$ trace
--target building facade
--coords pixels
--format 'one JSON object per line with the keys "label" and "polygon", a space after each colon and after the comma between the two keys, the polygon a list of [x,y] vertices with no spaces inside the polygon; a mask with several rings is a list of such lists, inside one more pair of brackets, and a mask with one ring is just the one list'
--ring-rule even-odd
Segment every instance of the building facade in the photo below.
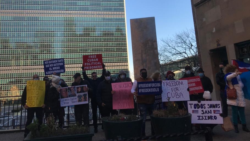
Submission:
{"label": "building facade", "polygon": [[205,73],[212,81],[216,89],[213,96],[215,98],[219,98],[219,88],[216,83],[215,76],[219,69],[219,63],[224,61],[224,64],[230,63],[232,59],[237,59],[245,62],[250,64],[250,8],[249,10],[250,0],[191,0],[192,6],[197,40],[199,55],[203,69]]}
{"label": "building facade", "polygon": [[[82,60],[82,55],[98,54],[102,54],[107,70],[114,74],[119,72],[122,69],[128,72],[128,57],[126,31],[125,4],[125,0],[0,0],[0,97],[16,96],[20,96],[28,80],[32,78],[33,74],[39,74],[41,81],[44,75],[43,61],[58,58],[65,58],[66,72],[61,76],[69,86],[73,81],[73,75],[77,72],[81,72]],[[96,70],[100,76],[102,70]],[[86,72],[90,74],[91,70]]]}
{"label": "building facade", "polygon": [[144,68],[147,69],[148,77],[150,77],[152,73],[156,71],[160,71],[160,65],[158,57],[158,49],[156,32],[155,19],[154,17],[150,17],[148,18],[131,19],[130,21],[131,25],[131,29],[132,47],[133,53],[134,73],[134,78],[136,79],[140,77],[140,69]]}

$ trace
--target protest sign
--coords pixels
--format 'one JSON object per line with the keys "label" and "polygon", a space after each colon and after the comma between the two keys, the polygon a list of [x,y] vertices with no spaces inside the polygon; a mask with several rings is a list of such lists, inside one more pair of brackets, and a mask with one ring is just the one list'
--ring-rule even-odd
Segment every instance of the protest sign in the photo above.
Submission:
{"label": "protest sign", "polygon": [[246,99],[250,100],[250,71],[246,72],[245,72],[240,75],[241,80],[244,85],[243,89],[244,95]]}
{"label": "protest sign", "polygon": [[162,91],[161,81],[149,81],[147,82],[139,82],[137,83],[138,91],[138,95],[159,95],[163,92]]}
{"label": "protest sign", "polygon": [[65,65],[63,57],[62,59],[58,59],[48,60],[44,61],[44,69],[45,75],[50,75],[54,73],[54,72],[57,73],[64,73],[65,71]]}
{"label": "protest sign", "polygon": [[27,94],[26,99],[26,105],[29,107],[42,107],[44,105],[45,91],[45,81],[33,80],[29,80],[31,81],[27,81],[26,94]]}
{"label": "protest sign", "polygon": [[112,83],[112,89],[114,93],[113,96],[113,108],[114,110],[119,109],[132,109],[134,108],[134,104],[133,95],[131,93],[132,83],[130,82],[124,82],[122,83]]}
{"label": "protest sign", "polygon": [[61,107],[70,106],[75,105],[88,104],[88,92],[85,92],[84,89],[87,88],[87,85],[82,85],[78,86],[66,87],[61,88],[60,93],[60,103]]}
{"label": "protest sign", "polygon": [[192,123],[195,124],[223,124],[223,118],[219,115],[222,113],[221,106],[221,102],[219,101],[201,101],[200,103],[197,101],[188,101],[188,111],[192,116]]}
{"label": "protest sign", "polygon": [[193,77],[183,78],[179,80],[186,80],[188,81],[189,93],[190,94],[194,94],[203,93],[204,91],[201,81],[199,76],[195,76],[197,77]]}
{"label": "protest sign", "polygon": [[103,68],[102,64],[103,64],[102,58],[102,54],[98,54],[96,55],[84,55],[83,58],[83,65],[85,70],[101,69]]}
{"label": "protest sign", "polygon": [[170,101],[189,101],[190,99],[189,93],[188,90],[188,84],[187,80],[164,80],[166,81],[162,81],[162,91],[163,89],[162,97],[162,101],[164,102],[168,102],[168,98],[170,98]]}

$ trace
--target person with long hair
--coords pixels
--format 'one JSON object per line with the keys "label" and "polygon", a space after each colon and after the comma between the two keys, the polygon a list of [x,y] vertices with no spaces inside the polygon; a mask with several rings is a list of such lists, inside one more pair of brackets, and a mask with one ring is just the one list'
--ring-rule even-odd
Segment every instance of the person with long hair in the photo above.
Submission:
{"label": "person with long hair", "polygon": [[242,127],[243,131],[249,132],[249,131],[246,125],[245,108],[246,104],[244,96],[244,93],[242,89],[244,86],[241,80],[240,76],[241,72],[240,73],[236,66],[232,65],[227,65],[224,69],[225,74],[226,90],[227,88],[231,89],[235,88],[236,90],[237,98],[235,99],[227,99],[227,104],[232,106],[232,117],[235,130],[236,133],[239,133],[238,126],[238,115],[240,116],[241,124],[242,122]]}
{"label": "person with long hair", "polygon": [[[154,110],[157,110],[162,109],[162,96],[160,95],[155,95]],[[160,72],[157,71],[153,73],[151,77],[152,79],[152,81],[161,81],[161,76]]]}

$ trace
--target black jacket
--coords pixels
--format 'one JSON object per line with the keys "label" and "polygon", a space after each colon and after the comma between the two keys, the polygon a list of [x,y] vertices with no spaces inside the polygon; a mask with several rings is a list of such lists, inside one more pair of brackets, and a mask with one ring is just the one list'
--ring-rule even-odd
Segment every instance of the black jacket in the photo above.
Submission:
{"label": "black jacket", "polygon": [[204,76],[202,78],[201,76],[201,81],[204,91],[210,91],[211,94],[213,91],[213,86],[211,81],[208,77]]}
{"label": "black jacket", "polygon": [[54,112],[58,111],[60,107],[60,103],[59,98],[60,100],[60,95],[56,88],[55,87],[51,87],[50,89],[49,87],[49,91],[45,101],[46,109],[45,107],[47,113],[48,112]]}
{"label": "black jacket", "polygon": [[224,77],[225,75],[223,72],[222,68],[219,73],[216,74],[216,81],[219,86],[220,86],[220,90],[225,90],[225,86],[226,86]]}
{"label": "black jacket", "polygon": [[101,82],[98,88],[97,93],[97,100],[98,104],[102,104],[103,103],[107,105],[112,105],[112,97],[111,90],[112,92],[112,87],[111,83],[114,83],[111,81],[107,81],[105,80]]}
{"label": "black jacket", "polygon": [[185,73],[182,78],[194,77],[195,76],[193,72],[192,71],[190,75],[188,75]]}
{"label": "black jacket", "polygon": [[103,75],[95,80],[91,79],[87,76],[86,71],[83,71],[82,73],[84,80],[88,81],[90,85],[92,87],[92,91],[91,93],[93,94],[89,94],[92,96],[90,97],[93,101],[95,100],[96,102],[97,91],[99,84],[105,79],[104,75],[106,71],[107,70],[103,69],[102,74]]}
{"label": "black jacket", "polygon": [[115,83],[122,82],[132,82],[132,81],[128,76],[127,78],[126,74],[124,79],[121,79],[120,76],[121,74],[120,73],[115,81]]}

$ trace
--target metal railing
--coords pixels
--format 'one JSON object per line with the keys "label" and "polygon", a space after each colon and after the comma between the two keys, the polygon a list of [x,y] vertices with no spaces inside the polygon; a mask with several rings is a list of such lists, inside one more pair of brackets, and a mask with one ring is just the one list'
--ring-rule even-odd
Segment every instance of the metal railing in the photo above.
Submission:
{"label": "metal railing", "polygon": [[[27,110],[23,108],[23,107],[21,104],[21,97],[13,97],[10,99],[1,97],[0,100],[0,133],[1,131],[16,130],[24,130],[27,118]],[[75,106],[70,106],[65,108],[64,125],[66,127],[77,123],[75,121],[74,107]],[[90,125],[93,125],[91,104],[89,107],[89,113]],[[101,119],[99,109],[97,114],[98,118],[98,123],[101,123]],[[45,115],[44,117],[44,122],[45,120]]]}

